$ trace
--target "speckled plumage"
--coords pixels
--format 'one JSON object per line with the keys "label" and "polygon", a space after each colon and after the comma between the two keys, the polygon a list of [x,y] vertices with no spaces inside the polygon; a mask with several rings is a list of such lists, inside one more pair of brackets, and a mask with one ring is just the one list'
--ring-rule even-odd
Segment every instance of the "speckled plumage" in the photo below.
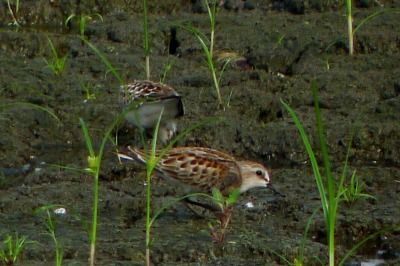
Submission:
{"label": "speckled plumage", "polygon": [[151,81],[143,80],[137,80],[133,82],[122,86],[121,87],[121,99],[123,104],[129,104],[134,101],[139,100],[158,101],[169,98],[180,98],[179,94],[171,87],[167,85],[160,83],[156,83]]}
{"label": "speckled plumage", "polygon": [[177,132],[177,125],[175,119],[184,115],[184,109],[181,97],[173,88],[164,84],[143,80],[138,80],[120,87],[120,101],[124,108],[132,108],[132,110],[127,112],[125,116],[126,120],[137,127],[145,129],[153,129],[157,123],[161,110],[164,109],[159,132],[159,136],[164,144]]}
{"label": "speckled plumage", "polygon": [[[155,169],[157,175],[170,181],[177,182],[191,187],[195,191],[209,192],[214,186],[225,194],[238,187],[242,193],[254,187],[267,187],[270,181],[269,175],[267,169],[262,165],[258,163],[250,161],[239,161],[227,154],[217,150],[200,147],[176,147],[168,151],[158,162]],[[134,148],[128,147],[130,158],[145,163],[147,159],[145,151]]]}

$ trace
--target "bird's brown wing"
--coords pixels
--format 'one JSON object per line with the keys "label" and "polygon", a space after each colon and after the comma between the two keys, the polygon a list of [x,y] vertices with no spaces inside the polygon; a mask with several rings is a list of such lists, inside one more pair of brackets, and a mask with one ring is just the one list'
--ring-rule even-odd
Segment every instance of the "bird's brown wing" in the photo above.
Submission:
{"label": "bird's brown wing", "polygon": [[213,186],[224,192],[230,191],[234,187],[240,186],[241,182],[240,172],[238,166],[232,157],[221,152],[205,148],[191,147],[183,148],[173,149],[161,159],[157,167],[164,175],[196,188],[202,191],[210,191]]}
{"label": "bird's brown wing", "polygon": [[139,102],[139,105],[151,105],[154,101],[157,105],[157,102],[162,103],[167,108],[174,108],[174,113],[173,117],[176,117],[184,115],[184,108],[183,103],[181,97],[174,89],[167,85],[160,83],[156,83],[149,81],[138,80],[131,83],[121,86],[120,93],[120,102],[124,105],[130,105],[135,102]]}
{"label": "bird's brown wing", "polygon": [[121,93],[123,98],[125,102],[129,103],[136,100],[145,99],[148,101],[160,100],[161,99],[173,97],[179,97],[178,93],[174,89],[167,85],[144,80],[137,80],[133,82],[122,86],[121,87]]}

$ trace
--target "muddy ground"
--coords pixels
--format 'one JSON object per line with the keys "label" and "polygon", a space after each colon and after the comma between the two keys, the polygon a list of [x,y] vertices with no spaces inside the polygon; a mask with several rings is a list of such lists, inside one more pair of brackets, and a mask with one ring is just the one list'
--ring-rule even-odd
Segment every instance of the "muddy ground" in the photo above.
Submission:
{"label": "muddy ground", "polygon": [[[152,259],[155,265],[287,265],[282,256],[292,263],[301,252],[301,245],[308,218],[319,205],[319,197],[308,159],[294,124],[280,102],[284,100],[294,108],[311,138],[314,147],[318,149],[310,84],[313,79],[317,81],[330,156],[335,176],[340,175],[352,131],[354,136],[349,158],[350,172],[356,169],[365,191],[376,199],[361,199],[351,204],[340,205],[336,235],[338,259],[364,238],[387,227],[400,225],[400,13],[387,12],[366,23],[355,35],[355,56],[348,55],[344,6],[334,1],[329,4],[313,1],[226,1],[218,12],[215,44],[217,65],[220,70],[225,56],[234,54],[240,57],[229,64],[221,81],[225,110],[220,110],[201,48],[195,37],[176,25],[190,23],[208,34],[208,17],[199,1],[163,1],[159,4],[149,3],[151,47],[151,78],[159,81],[166,63],[173,63],[163,82],[174,87],[183,97],[187,114],[179,121],[181,129],[210,116],[222,117],[224,121],[194,130],[179,144],[213,147],[243,158],[259,161],[272,169],[272,178],[275,188],[286,196],[281,197],[268,190],[255,189],[242,195],[236,206],[225,245],[222,249],[213,245],[207,228],[212,216],[197,217],[182,204],[175,205],[159,218],[153,229]],[[63,169],[57,166],[86,167],[86,150],[79,125],[80,116],[86,121],[97,147],[104,131],[120,111],[118,89],[119,83],[91,49],[79,39],[79,27],[75,18],[66,26],[62,25],[69,14],[102,14],[103,22],[96,16],[87,22],[85,35],[110,61],[126,82],[144,78],[141,1],[49,1],[21,1],[17,19],[22,26],[14,27],[6,3],[2,0],[0,8],[0,119],[0,238],[15,232],[37,242],[24,250],[20,265],[54,265],[54,245],[45,228],[45,216],[32,213],[38,207],[51,204],[62,204],[68,212],[64,215],[52,215],[56,225],[56,235],[64,249],[64,265],[87,265],[89,242],[85,227],[91,219],[92,179],[88,174]],[[143,169],[138,165],[120,165],[114,153],[115,148],[109,145],[104,158],[100,183],[99,222],[96,265],[144,265],[144,186]],[[384,265],[400,265],[400,236],[398,232],[386,232],[367,242],[352,259],[352,266],[373,258],[385,259]],[[305,265],[325,265],[327,261],[327,246],[322,212],[318,212],[304,243]],[[399,8],[399,1],[359,1],[354,9],[355,25],[374,12]],[[172,187],[160,180],[154,180],[153,189],[154,206],[180,195],[179,188]],[[51,38],[59,54],[67,57],[65,69],[61,75],[55,75],[45,63],[52,57],[47,38]],[[137,131],[122,125],[119,131],[119,146],[138,145]],[[19,102],[33,103],[50,109],[59,117],[60,123],[43,112],[24,107],[5,108],[5,104]],[[254,208],[244,207],[247,202],[253,202]],[[94,96],[90,100],[86,95],[87,90]],[[176,26],[176,37],[170,32]]]}

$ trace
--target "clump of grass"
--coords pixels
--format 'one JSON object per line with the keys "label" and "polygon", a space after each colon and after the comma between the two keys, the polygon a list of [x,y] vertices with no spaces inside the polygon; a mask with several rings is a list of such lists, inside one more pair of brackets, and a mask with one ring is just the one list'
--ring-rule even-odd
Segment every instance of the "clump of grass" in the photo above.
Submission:
{"label": "clump of grass", "polygon": [[96,99],[96,95],[95,90],[91,84],[90,83],[81,84],[81,85],[84,91],[85,95],[84,103],[85,102],[87,102],[91,100],[95,100]]}
{"label": "clump of grass", "polygon": [[65,26],[67,26],[75,17],[78,21],[79,27],[79,35],[81,39],[84,38],[85,38],[85,33],[87,22],[91,20],[95,17],[99,18],[102,22],[103,21],[103,17],[98,13],[94,13],[96,14],[86,15],[83,14],[79,15],[73,14],[69,15],[67,19],[65,21]]}
{"label": "clump of grass", "polygon": [[16,232],[15,236],[9,235],[7,235],[3,241],[2,245],[0,249],[0,262],[4,263],[4,265],[14,265],[22,254],[22,253],[27,245],[36,243],[36,242],[28,240],[25,236],[19,237],[17,233]]}
{"label": "clump of grass", "polygon": [[63,56],[60,56],[57,51],[53,43],[49,37],[48,39],[48,43],[51,50],[51,56],[48,60],[44,58],[44,60],[46,63],[48,68],[50,68],[55,75],[60,75],[63,73],[65,66],[66,61],[67,59],[67,55]]}
{"label": "clump of grass", "polygon": [[[310,160],[314,176],[319,193],[323,212],[328,243],[329,266],[335,266],[335,226],[337,218],[337,213],[339,208],[339,204],[346,193],[350,199],[357,199],[361,197],[374,197],[370,195],[362,193],[360,185],[358,182],[354,170],[349,187],[344,187],[344,181],[347,174],[348,161],[352,139],[350,139],[342,173],[337,181],[333,176],[328,155],[327,146],[324,135],[323,125],[320,112],[317,91],[317,86],[314,80],[311,85],[313,96],[318,138],[320,146],[323,164],[324,175],[322,175],[314,152],[302,125],[292,108],[281,99],[281,102],[292,118],[298,130]],[[385,228],[364,238],[351,248],[337,265],[343,265],[346,260],[359,248],[369,240],[385,232],[400,230],[398,226]]]}
{"label": "clump of grass", "polygon": [[347,203],[351,205],[355,203],[358,200],[362,198],[366,198],[375,199],[375,197],[369,194],[364,192],[365,188],[365,185],[360,179],[356,173],[356,170],[354,170],[351,176],[350,181],[347,186],[343,186],[343,191],[341,192],[343,200]]}
{"label": "clump of grass", "polygon": [[335,227],[339,205],[343,189],[343,182],[346,174],[349,149],[348,149],[343,172],[339,180],[339,184],[337,185],[332,173],[328,153],[327,146],[324,135],[323,125],[321,117],[317,92],[317,86],[314,80],[311,85],[313,96],[317,130],[323,162],[324,175],[321,174],[317,160],[308,138],[301,123],[293,110],[282,100],[280,100],[292,118],[298,130],[311,163],[316,183],[319,193],[324,216],[326,232],[328,241],[329,263],[330,266],[335,266]]}

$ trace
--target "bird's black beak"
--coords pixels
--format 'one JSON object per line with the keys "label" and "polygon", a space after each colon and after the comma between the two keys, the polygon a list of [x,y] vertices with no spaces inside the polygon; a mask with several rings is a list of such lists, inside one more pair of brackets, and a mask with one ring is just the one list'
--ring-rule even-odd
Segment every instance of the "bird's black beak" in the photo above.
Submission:
{"label": "bird's black beak", "polygon": [[278,195],[282,197],[285,197],[285,195],[276,190],[272,185],[272,183],[268,183],[267,188],[271,189],[273,191],[274,195]]}

